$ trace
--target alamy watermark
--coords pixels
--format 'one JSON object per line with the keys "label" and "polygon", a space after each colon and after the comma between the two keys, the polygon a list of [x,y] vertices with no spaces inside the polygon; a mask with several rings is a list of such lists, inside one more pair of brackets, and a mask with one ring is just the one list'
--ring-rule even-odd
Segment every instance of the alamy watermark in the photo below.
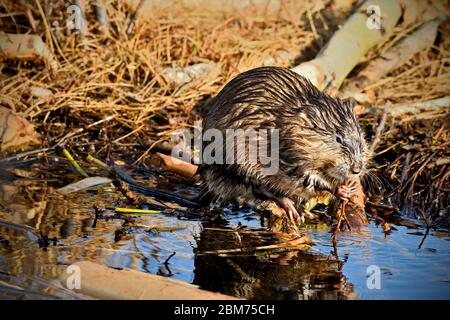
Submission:
{"label": "alamy watermark", "polygon": [[74,30],[81,31],[86,29],[87,27],[87,21],[85,18],[81,9],[78,5],[73,4],[73,5],[68,6],[66,10],[70,15],[68,19],[67,20],[67,26],[69,30]]}
{"label": "alamy watermark", "polygon": [[380,6],[376,5],[369,5],[366,10],[366,13],[368,17],[366,21],[366,25],[369,30],[373,30],[375,29],[379,30],[382,28],[381,19],[381,11]]}
{"label": "alamy watermark", "polygon": [[[71,4],[73,5],[68,6],[66,11],[70,14],[69,18],[67,20],[67,25],[69,29],[74,30],[79,30],[77,31],[83,30],[87,28],[87,21],[84,16],[83,12],[79,6],[75,4]],[[366,24],[367,28],[371,30],[375,29],[380,30],[382,26],[381,21],[381,10],[380,6],[376,5],[369,5],[366,10],[367,17]]]}
{"label": "alamy watermark", "polygon": [[367,277],[366,284],[367,288],[371,290],[376,289],[381,289],[381,270],[379,266],[375,265],[371,265],[367,267],[366,271]]}
{"label": "alamy watermark", "polygon": [[189,162],[193,162],[196,164],[248,164],[259,163],[261,166],[261,173],[265,175],[272,175],[277,173],[279,168],[279,129],[227,129],[223,131],[213,128],[205,130],[201,130],[201,121],[197,121],[194,126],[194,132],[188,129],[181,129],[174,132],[171,139],[177,144],[172,150],[171,156]]}
{"label": "alamy watermark", "polygon": [[71,264],[73,265],[68,266],[65,272],[69,275],[66,279],[66,287],[71,290],[77,289],[77,290],[81,289],[81,270],[79,266],[77,265]]}

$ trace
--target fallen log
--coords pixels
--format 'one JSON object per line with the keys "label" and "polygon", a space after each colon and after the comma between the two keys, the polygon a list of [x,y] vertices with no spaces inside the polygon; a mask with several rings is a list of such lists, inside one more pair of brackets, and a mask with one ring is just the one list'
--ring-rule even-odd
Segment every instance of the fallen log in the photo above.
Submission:
{"label": "fallen log", "polygon": [[360,91],[361,91],[368,85],[375,82],[390,72],[401,66],[412,58],[417,53],[432,46],[436,38],[440,20],[434,20],[426,23],[404,39],[397,45],[393,47],[384,54],[373,60],[355,77],[342,89],[343,96],[351,96]]}
{"label": "fallen log", "polygon": [[[303,63],[293,68],[293,71],[308,78],[311,82],[321,90],[327,90],[331,92],[336,92],[346,77],[367,52],[371,48],[392,32],[394,27],[401,16],[401,10],[400,5],[397,1],[387,0],[368,0],[350,17],[340,30],[337,31],[315,59]],[[370,22],[370,13],[372,8],[379,8],[371,15],[381,14],[379,18],[380,24]]]}
{"label": "fallen log", "polygon": [[[446,96],[437,99],[426,101],[411,103],[407,103],[389,106],[388,111],[388,115],[392,117],[397,118],[402,117],[401,120],[404,121],[422,119],[441,116],[450,113],[450,96]],[[361,112],[361,115],[369,113],[377,113],[383,107],[377,107],[367,108]],[[411,114],[410,118],[404,117]]]}
{"label": "fallen log", "polygon": [[[128,269],[119,270],[96,263],[88,261],[84,261],[73,264],[71,269],[61,274],[60,279],[62,285],[75,291],[88,296],[99,299],[122,300],[203,300],[207,299],[212,300],[237,300],[237,298],[200,289],[196,286],[181,281]],[[80,288],[76,288],[76,283],[73,279],[75,268],[79,268],[80,282],[79,280]]]}
{"label": "fallen log", "polygon": [[437,116],[441,115],[444,111],[447,115],[450,111],[450,96],[446,96],[444,97],[428,101],[411,103],[403,104],[391,107],[389,113],[393,117],[403,117],[408,114],[415,115],[413,119],[422,119],[425,114],[429,114],[431,113]]}

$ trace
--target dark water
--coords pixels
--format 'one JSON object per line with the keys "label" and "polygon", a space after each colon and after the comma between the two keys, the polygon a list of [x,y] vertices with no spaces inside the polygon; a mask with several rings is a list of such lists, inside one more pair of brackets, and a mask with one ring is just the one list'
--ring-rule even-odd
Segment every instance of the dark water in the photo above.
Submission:
{"label": "dark water", "polygon": [[[198,285],[203,288],[232,295],[255,299],[450,299],[450,233],[446,231],[430,230],[427,234],[425,228],[398,226],[388,236],[374,223],[360,233],[340,234],[337,250],[332,248],[329,230],[318,228],[307,231],[315,244],[309,251],[293,250],[252,254],[204,254],[205,251],[240,247],[234,232],[227,232],[226,228],[235,227],[240,223],[247,226],[247,241],[256,243],[252,236],[258,234],[262,242],[270,245],[271,238],[266,233],[250,232],[261,229],[259,218],[253,212],[225,210],[225,220],[208,223],[200,218],[185,218],[173,215],[159,214],[134,219],[138,226],[132,227],[119,239],[116,231],[122,228],[123,220],[97,220],[95,226],[93,205],[115,206],[120,204],[121,196],[111,189],[105,188],[97,192],[84,191],[70,196],[57,195],[52,188],[37,184],[30,184],[19,186],[2,184],[0,194],[0,298],[5,299],[46,299],[59,298],[72,299],[85,298],[59,286],[56,279],[71,263],[82,260],[90,260],[116,267],[125,267],[149,273],[164,275]],[[380,270],[379,289],[369,289],[373,283],[372,270]],[[155,232],[154,226],[176,226],[182,230]],[[173,252],[177,252],[166,266],[164,262]]]}

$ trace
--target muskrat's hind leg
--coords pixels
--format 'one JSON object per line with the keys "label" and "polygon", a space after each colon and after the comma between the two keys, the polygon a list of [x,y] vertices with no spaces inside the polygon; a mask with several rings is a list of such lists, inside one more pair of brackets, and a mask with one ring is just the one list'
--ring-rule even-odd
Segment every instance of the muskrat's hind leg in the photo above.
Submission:
{"label": "muskrat's hind leg", "polygon": [[275,195],[264,187],[263,186],[259,186],[258,191],[259,191],[264,195],[270,199],[273,200],[278,203],[279,206],[284,209],[290,220],[295,222],[298,223],[304,223],[304,219],[303,215],[298,212],[295,206],[295,203],[291,199],[287,197],[277,196]]}

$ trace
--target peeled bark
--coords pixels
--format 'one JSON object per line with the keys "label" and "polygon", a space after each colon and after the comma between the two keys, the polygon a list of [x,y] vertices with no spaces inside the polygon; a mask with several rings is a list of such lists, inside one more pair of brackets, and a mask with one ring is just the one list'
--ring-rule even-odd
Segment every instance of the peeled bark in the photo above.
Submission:
{"label": "peeled bark", "polygon": [[397,117],[401,116],[403,117],[407,114],[417,114],[416,119],[420,118],[425,114],[431,114],[440,115],[443,113],[449,114],[450,110],[450,96],[446,96],[441,98],[429,101],[412,103],[404,104],[396,106],[392,106],[389,112],[390,116]]}
{"label": "peeled bark", "polygon": [[380,79],[385,75],[399,67],[408,61],[417,53],[433,45],[436,38],[438,27],[440,23],[439,21],[430,21],[408,36],[397,45],[393,47],[384,54],[370,62],[365,69],[364,69],[346,85],[342,91],[344,96],[349,96],[364,89],[368,85],[375,82]]}
{"label": "peeled bark", "polygon": [[408,26],[415,23],[424,22],[428,21],[440,16],[448,15],[448,9],[444,6],[445,1],[435,0],[398,0],[402,8],[403,12],[403,24]]}
{"label": "peeled bark", "polygon": [[[444,116],[450,114],[450,96],[446,96],[437,99],[426,101],[393,105],[388,108],[388,115],[392,117],[400,119],[402,121],[406,121],[422,119],[429,119]],[[378,107],[374,107],[366,109],[360,114],[375,113],[380,109],[379,105]]]}
{"label": "peeled bark", "polygon": [[[350,17],[341,29],[337,31],[315,59],[301,64],[291,69],[306,77],[321,90],[337,91],[346,77],[356,65],[371,48],[392,32],[394,27],[401,16],[401,10],[400,5],[397,1],[389,0],[368,0]],[[374,24],[370,24],[370,16],[369,9],[374,7],[378,8],[381,15],[381,24],[377,29]]]}

